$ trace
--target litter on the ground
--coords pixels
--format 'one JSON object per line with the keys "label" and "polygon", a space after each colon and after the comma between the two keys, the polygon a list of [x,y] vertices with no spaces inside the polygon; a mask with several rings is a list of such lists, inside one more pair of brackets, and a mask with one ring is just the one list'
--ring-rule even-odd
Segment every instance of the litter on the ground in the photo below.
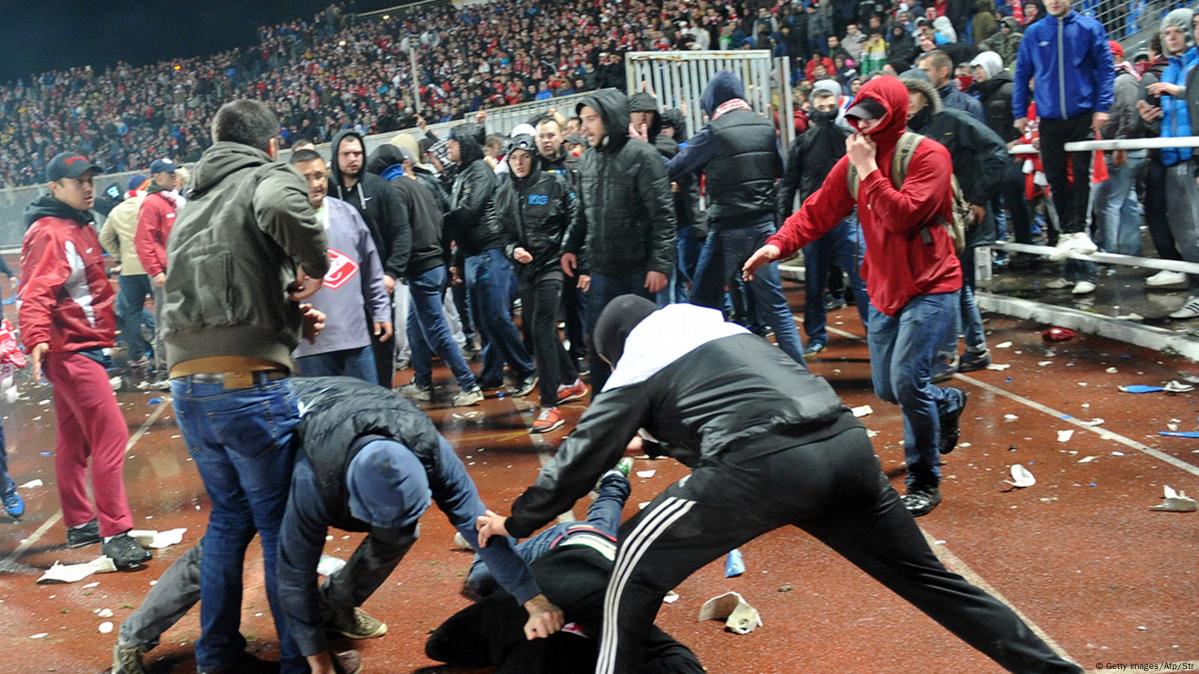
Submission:
{"label": "litter on the ground", "polygon": [[745,566],[743,556],[739,549],[734,549],[726,555],[725,572],[725,577],[736,577],[745,573]]}
{"label": "litter on the ground", "polygon": [[1157,433],[1161,436],[1195,439],[1199,439],[1199,432],[1195,431],[1160,431]]}
{"label": "litter on the ground", "polygon": [[1014,414],[1009,413],[1004,415],[1004,419],[1007,421],[1014,421],[1018,419],[1019,418],[1018,416]]}
{"label": "litter on the ground", "polygon": [[456,531],[454,537],[454,547],[460,549],[472,549],[469,543],[461,533]]}
{"label": "litter on the ground", "polygon": [[44,633],[39,633],[31,635],[30,636],[29,638],[34,639],[43,639],[47,637],[49,633],[42,632]]}
{"label": "litter on the ground", "polygon": [[112,632],[114,628],[113,623],[109,621],[106,621],[101,623],[98,627],[99,633],[104,634],[108,634]]}
{"label": "litter on the ground", "polygon": [[1047,360],[1043,361],[1040,361],[1037,363],[1039,367],[1045,367],[1050,365],[1054,362],[1053,361]]}
{"label": "litter on the ground", "polygon": [[1166,391],[1163,386],[1147,385],[1126,385],[1118,387],[1120,391],[1133,394],[1142,394]]}
{"label": "litter on the ground", "polygon": [[1194,499],[1190,498],[1181,490],[1176,491],[1168,485],[1164,485],[1163,490],[1163,502],[1156,506],[1151,507],[1149,510],[1169,512],[1195,512],[1199,507]]}
{"label": "litter on the ground", "polygon": [[651,478],[656,474],[656,470],[644,470],[636,471],[636,475],[640,478],[646,479]]}
{"label": "litter on the ground", "polygon": [[1118,373],[1118,369],[1115,367],[1110,367],[1105,370],[1106,373],[1110,374],[1114,374]]}
{"label": "litter on the ground", "polygon": [[753,607],[737,592],[729,592],[710,599],[704,603],[700,610],[698,621],[717,620],[726,620],[726,628],[738,634],[747,634],[763,624],[759,612]]}
{"label": "litter on the ground", "polygon": [[1012,365],[1005,363],[1001,364],[997,363],[992,363],[987,365],[986,369],[996,371],[1004,371],[1009,369]]}
{"label": "litter on the ground", "polygon": [[1004,481],[1016,488],[1026,488],[1036,485],[1036,480],[1032,473],[1026,469],[1022,464],[1012,464],[1010,471],[1012,479]]}
{"label": "litter on the ground", "polygon": [[95,573],[104,573],[113,572],[117,570],[111,558],[104,555],[89,562],[77,564],[63,565],[56,561],[35,583],[40,584],[75,583]]}
{"label": "litter on the ground", "polygon": [[673,591],[669,591],[663,598],[663,603],[672,604],[676,602],[680,599],[680,595]]}
{"label": "litter on the ground", "polygon": [[44,482],[40,479],[35,479],[20,485],[19,486],[20,489],[30,489],[44,486]]}
{"label": "litter on the ground", "polygon": [[1057,430],[1057,439],[1059,443],[1065,443],[1070,441],[1073,435],[1074,431],[1070,429],[1065,430]]}
{"label": "litter on the ground", "polygon": [[1012,346],[1012,341],[1006,341],[996,345],[995,348],[1002,349],[1006,349]]}
{"label": "litter on the ground", "polygon": [[112,610],[108,608],[98,609],[96,612],[97,616],[101,618],[109,618],[114,615]]}
{"label": "litter on the ground", "polygon": [[182,542],[183,534],[188,530],[185,528],[178,528],[164,531],[150,530],[131,530],[128,534],[143,546],[155,549],[162,549]]}
{"label": "litter on the ground", "polygon": [[317,568],[318,574],[328,577],[336,573],[346,566],[346,561],[326,554],[322,554],[319,560]]}
{"label": "litter on the ground", "polygon": [[1192,385],[1183,383],[1175,380],[1172,380],[1163,386],[1163,390],[1168,393],[1178,393],[1191,392],[1196,388]]}
{"label": "litter on the ground", "polygon": [[1082,464],[1089,463],[1097,459],[1099,457],[1095,455],[1089,455],[1079,460],[1078,463]]}
{"label": "litter on the ground", "polygon": [[1080,421],[1079,423],[1085,426],[1092,427],[1103,425],[1105,422],[1105,420],[1101,418],[1095,418],[1089,421]]}
{"label": "litter on the ground", "polygon": [[870,405],[863,405],[850,409],[854,417],[859,418],[867,416],[873,413],[873,410]]}

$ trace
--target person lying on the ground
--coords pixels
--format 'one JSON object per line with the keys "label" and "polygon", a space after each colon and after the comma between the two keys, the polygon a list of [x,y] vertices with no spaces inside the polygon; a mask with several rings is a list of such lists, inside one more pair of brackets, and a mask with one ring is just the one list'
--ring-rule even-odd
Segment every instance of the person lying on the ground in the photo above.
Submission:
{"label": "person lying on the ground", "polygon": [[655,617],[665,594],[702,566],[776,528],[792,524],[808,532],[1008,670],[1023,674],[1083,672],[1049,648],[1011,609],[942,566],[883,474],[866,432],[825,380],[811,374],[767,341],[725,321],[720,311],[680,303],[659,310],[652,302],[626,294],[609,303],[598,320],[593,342],[599,355],[615,366],[612,376],[532,486],[514,502],[511,518],[492,513],[478,519],[481,543],[496,535],[525,537],[574,503],[621,454],[641,427],[656,439],[661,450],[693,469],[691,474],[669,487],[619,529],[619,548],[605,597],[596,674],[629,674],[640,671]]}
{"label": "person lying on the ground", "polygon": [[[433,500],[446,514],[454,526],[494,572],[498,582],[528,610],[524,631],[529,639],[548,636],[562,627],[562,614],[540,591],[530,571],[505,539],[484,548],[478,547],[474,523],[486,510],[463,464],[426,415],[399,394],[362,381],[344,377],[299,378],[291,383],[302,413],[298,431],[299,450],[281,531],[279,580],[284,614],[304,656],[327,653],[326,632],[354,639],[382,637],[388,626],[359,608],[388,577],[417,538],[417,522]],[[121,629],[114,655],[114,674],[142,672],[140,655],[154,647],[159,637],[198,601],[201,549],[199,544],[177,560]],[[331,575],[322,586],[314,582],[329,526],[347,531],[369,532],[343,569]],[[362,665],[356,655],[341,655],[329,671],[357,672]]]}
{"label": "person lying on the ground", "polygon": [[[497,666],[496,674],[547,674],[594,671],[597,661],[605,591],[613,569],[616,548],[615,533],[629,489],[626,470],[631,467],[631,459],[624,459],[621,466],[602,475],[598,488],[599,496],[589,509],[587,521],[558,524],[519,544],[517,551],[530,565],[535,578],[550,600],[564,611],[568,626],[548,639],[530,641],[523,637],[521,611],[505,590],[496,588],[484,562],[477,560],[467,580],[467,587],[486,597],[449,618],[430,635],[426,643],[426,656],[455,667]],[[702,674],[705,670],[693,653],[654,625],[647,639],[644,663],[636,670],[640,674]]]}

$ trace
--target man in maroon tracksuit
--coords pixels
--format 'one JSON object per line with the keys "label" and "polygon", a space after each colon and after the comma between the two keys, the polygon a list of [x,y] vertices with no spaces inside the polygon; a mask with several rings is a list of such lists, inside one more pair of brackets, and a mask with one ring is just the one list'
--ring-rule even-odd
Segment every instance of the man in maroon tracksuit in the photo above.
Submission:
{"label": "man in maroon tracksuit", "polygon": [[[85,157],[74,153],[61,153],[53,158],[46,169],[49,192],[28,206],[25,213],[26,233],[22,245],[19,319],[22,339],[32,358],[34,379],[39,381],[43,372],[53,385],[57,428],[55,471],[69,547],[79,547],[103,541],[102,550],[121,569],[137,568],[152,556],[127,534],[133,523],[124,485],[122,470],[129,433],[106,373],[115,336],[114,291],[107,278],[100,244],[89,213],[94,201],[93,175],[100,170]],[[95,508],[88,499],[86,477],[90,458]]]}

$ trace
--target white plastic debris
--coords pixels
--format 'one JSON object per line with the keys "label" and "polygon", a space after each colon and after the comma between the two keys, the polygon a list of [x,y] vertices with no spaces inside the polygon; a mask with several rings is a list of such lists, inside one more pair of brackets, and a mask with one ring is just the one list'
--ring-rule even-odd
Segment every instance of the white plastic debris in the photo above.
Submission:
{"label": "white plastic debris", "polygon": [[47,637],[49,633],[42,632],[44,633],[39,633],[31,635],[30,636],[29,638],[34,639],[43,639]]}
{"label": "white plastic debris", "polygon": [[150,530],[132,530],[128,533],[133,538],[142,546],[157,549],[161,549],[181,543],[183,535],[187,530],[186,528],[178,528],[164,531]]}
{"label": "white plastic debris", "polygon": [[1080,421],[1080,423],[1085,426],[1092,427],[1103,425],[1105,422],[1105,420],[1101,418],[1095,418],[1089,421]]}
{"label": "white plastic debris", "polygon": [[669,591],[663,598],[663,603],[672,604],[676,602],[680,599],[680,595],[673,591]]}
{"label": "white plastic debris", "polygon": [[101,623],[98,627],[99,633],[104,634],[108,634],[112,632],[114,628],[113,623],[109,621],[106,621]]}
{"label": "white plastic debris", "polygon": [[1151,507],[1149,510],[1169,512],[1195,512],[1199,507],[1194,499],[1190,498],[1181,490],[1176,491],[1168,485],[1164,485],[1163,490],[1163,502],[1156,506]]}
{"label": "white plastic debris", "polygon": [[1012,464],[1010,471],[1013,480],[1006,480],[1004,481],[1016,488],[1026,488],[1036,485],[1036,480],[1032,473],[1025,468],[1022,464]]}
{"label": "white plastic debris", "polygon": [[644,470],[636,471],[636,475],[640,478],[646,479],[651,478],[656,474],[656,470]]}
{"label": "white plastic debris", "polygon": [[1006,363],[1002,364],[996,363],[992,363],[987,365],[986,369],[996,371],[1004,371],[1010,369],[1011,365]]}
{"label": "white plastic debris", "polygon": [[851,411],[854,417],[859,418],[867,416],[873,413],[873,410],[870,405],[863,405],[856,407],[852,408]]}
{"label": "white plastic debris", "polygon": [[101,618],[109,618],[114,615],[112,610],[108,608],[104,608],[96,611],[97,616]]}
{"label": "white plastic debris", "polygon": [[30,489],[44,486],[44,482],[40,479],[35,479],[20,485],[19,484],[18,488],[23,489]]}
{"label": "white plastic debris", "polygon": [[1111,374],[1116,374],[1119,370],[1115,367],[1110,367],[1105,370],[1106,373]]}
{"label": "white plastic debris", "polygon": [[1073,435],[1074,431],[1069,429],[1065,430],[1057,430],[1057,439],[1059,443],[1065,443],[1070,441]]}
{"label": "white plastic debris", "polygon": [[317,570],[318,574],[326,576],[330,576],[336,573],[346,566],[346,561],[339,558],[324,554],[322,554],[318,563]]}
{"label": "white plastic debris", "polygon": [[82,589],[91,589],[96,587],[100,585],[99,581],[95,581],[82,586]]}
{"label": "white plastic debris", "polygon": [[1014,414],[1009,413],[1004,415],[1004,419],[1007,421],[1013,421],[1018,420],[1018,416]]}
{"label": "white plastic debris", "polygon": [[1012,341],[1006,341],[996,345],[995,348],[1002,349],[1006,349],[1012,346]]}
{"label": "white plastic debris", "polygon": [[710,599],[704,603],[700,610],[698,620],[703,621],[718,619],[725,620],[726,628],[738,634],[747,634],[763,624],[759,612],[753,607],[737,592],[729,592]]}
{"label": "white plastic debris", "polygon": [[1099,457],[1095,455],[1089,455],[1079,460],[1078,463],[1082,464],[1089,463],[1097,459]]}
{"label": "white plastic debris", "polygon": [[111,558],[104,555],[89,562],[77,564],[64,565],[57,562],[37,580],[37,584],[74,583],[95,573],[104,573],[113,572],[117,570]]}
{"label": "white plastic debris", "polygon": [[1053,361],[1046,360],[1044,361],[1039,361],[1038,364],[1039,367],[1045,367],[1052,364]]}

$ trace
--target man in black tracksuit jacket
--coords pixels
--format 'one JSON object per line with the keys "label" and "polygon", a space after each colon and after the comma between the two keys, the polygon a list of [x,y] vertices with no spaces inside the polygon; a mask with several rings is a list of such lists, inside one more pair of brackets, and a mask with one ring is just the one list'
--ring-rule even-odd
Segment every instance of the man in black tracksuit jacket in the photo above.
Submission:
{"label": "man in black tracksuit jacket", "polygon": [[[665,287],[674,265],[676,220],[669,184],[662,158],[651,145],[628,136],[629,112],[627,96],[613,88],[592,93],[576,107],[590,146],[580,161],[577,216],[568,233],[562,257],[562,267],[567,276],[579,279],[580,288],[588,289],[586,334],[592,339],[596,321],[606,305],[617,296],[632,293],[651,298]],[[593,390],[601,389],[611,370],[591,348],[591,382]],[[587,273],[578,273],[579,257],[585,258]]]}
{"label": "man in black tracksuit jacket", "polygon": [[611,378],[531,487],[513,503],[511,518],[489,513],[478,524],[483,545],[493,535],[526,537],[585,495],[600,475],[617,462],[633,438],[642,433],[648,453],[673,456],[694,472],[666,489],[620,528],[615,568],[607,589],[597,674],[630,674],[643,659],[642,650],[664,595],[699,568],[762,534],[786,525],[799,526],[1010,671],[1031,674],[1046,672],[1081,673],[1082,669],[1060,658],[1008,607],[942,566],[883,474],[865,430],[824,380],[810,373],[766,341],[723,319],[721,312],[683,303],[660,309],[644,299],[626,295],[609,304],[594,333],[596,349],[615,366]]}
{"label": "man in black tracksuit jacket", "polygon": [[494,171],[484,158],[481,146],[470,129],[472,124],[452,129],[449,141],[450,158],[459,168],[452,187],[450,209],[445,218],[446,233],[458,244],[457,256],[464,259],[454,265],[460,270],[465,270],[465,281],[476,328],[483,339],[483,369],[478,380],[483,389],[502,386],[505,362],[518,382],[515,388],[524,395],[532,391],[535,374],[534,364],[511,318],[510,295],[513,274],[510,262],[503,256],[504,236],[496,215],[494,199],[498,183]]}
{"label": "man in black tracksuit jacket", "polygon": [[541,410],[532,428],[533,432],[548,432],[563,425],[564,420],[558,410],[560,386],[567,385],[573,389],[562,398],[581,399],[587,391],[559,338],[557,325],[564,278],[560,263],[562,241],[569,224],[575,218],[576,197],[563,176],[539,170],[538,152],[532,135],[521,135],[514,138],[506,160],[511,170],[501,178],[495,201],[497,216],[503,229],[505,254],[516,266],[522,306],[523,322],[533,342],[533,352],[539,380]]}
{"label": "man in black tracksuit jacket", "polygon": [[[393,191],[389,188],[386,180],[365,170],[366,162],[365,145],[362,135],[348,129],[336,135],[331,145],[331,168],[329,194],[354,206],[368,226],[384,267],[386,288],[390,296],[394,291],[396,281],[405,275],[411,248],[411,226]],[[372,332],[372,344],[379,373],[379,383],[391,388],[394,375],[394,340],[380,342]]]}
{"label": "man in black tracksuit jacket", "polygon": [[440,186],[434,177],[416,172],[414,158],[396,145],[383,144],[372,155],[367,169],[389,180],[412,227],[412,248],[404,280],[411,302],[406,321],[406,332],[411,350],[411,363],[415,373],[413,382],[402,389],[405,394],[419,400],[432,400],[432,354],[437,353],[452,371],[461,391],[473,391],[477,386],[477,382],[462,353],[452,339],[452,333],[443,310],[443,298],[447,277],[448,255],[442,243],[443,215],[438,199]]}

